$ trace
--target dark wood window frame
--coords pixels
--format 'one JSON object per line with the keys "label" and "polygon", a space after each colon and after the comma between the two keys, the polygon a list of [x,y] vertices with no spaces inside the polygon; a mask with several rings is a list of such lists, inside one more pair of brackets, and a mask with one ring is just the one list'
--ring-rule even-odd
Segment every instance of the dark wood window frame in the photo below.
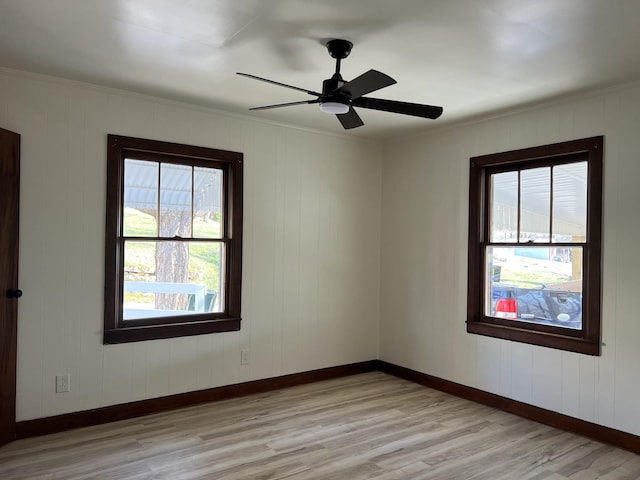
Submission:
{"label": "dark wood window frame", "polygon": [[[600,136],[519,150],[474,157],[470,159],[469,217],[467,331],[472,333],[591,355],[600,355],[601,341],[601,239],[603,151],[604,138]],[[587,235],[583,246],[582,329],[577,331],[565,328],[490,317],[485,314],[484,301],[485,275],[484,271],[485,255],[489,229],[489,194],[488,177],[493,173],[517,170],[533,166],[547,166],[566,163],[574,161],[588,161],[587,192]]]}
{"label": "dark wood window frame", "polygon": [[[242,228],[243,166],[243,153],[115,135],[108,135],[107,152],[107,193],[106,216],[104,311],[104,327],[103,340],[105,344],[132,342],[239,330],[241,321]],[[223,171],[223,188],[225,192],[223,202],[224,234],[221,242],[225,244],[225,298],[222,313],[206,313],[141,320],[123,320],[122,315],[124,264],[123,208],[124,204],[124,158],[131,158],[195,166],[214,167]]]}

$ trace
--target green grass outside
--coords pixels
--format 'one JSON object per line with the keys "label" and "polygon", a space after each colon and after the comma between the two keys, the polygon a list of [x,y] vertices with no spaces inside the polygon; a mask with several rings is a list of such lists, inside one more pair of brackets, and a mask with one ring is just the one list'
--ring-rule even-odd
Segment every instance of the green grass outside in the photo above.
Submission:
{"label": "green grass outside", "polygon": [[502,283],[527,288],[537,287],[543,285],[562,283],[571,279],[567,276],[551,272],[539,271],[528,271],[508,269],[503,265],[500,276],[500,283]]}

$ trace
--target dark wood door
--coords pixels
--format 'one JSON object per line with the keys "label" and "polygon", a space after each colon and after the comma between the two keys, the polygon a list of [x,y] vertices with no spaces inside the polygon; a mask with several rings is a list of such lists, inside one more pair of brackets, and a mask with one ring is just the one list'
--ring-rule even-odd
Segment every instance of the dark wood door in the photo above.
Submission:
{"label": "dark wood door", "polygon": [[22,292],[18,288],[18,238],[19,216],[19,181],[20,135],[0,128],[0,445],[15,439],[16,373],[17,334],[17,304]]}

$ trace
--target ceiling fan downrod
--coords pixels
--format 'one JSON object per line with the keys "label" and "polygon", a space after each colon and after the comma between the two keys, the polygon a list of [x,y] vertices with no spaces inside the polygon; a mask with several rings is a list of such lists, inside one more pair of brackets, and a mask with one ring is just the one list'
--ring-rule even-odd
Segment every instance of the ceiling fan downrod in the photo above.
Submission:
{"label": "ceiling fan downrod", "polygon": [[334,39],[327,42],[326,46],[331,57],[336,59],[336,63],[335,72],[331,78],[323,81],[323,94],[328,95],[340,88],[340,87],[346,83],[340,74],[341,60],[345,58],[350,54],[353,44],[347,40],[339,39]]}

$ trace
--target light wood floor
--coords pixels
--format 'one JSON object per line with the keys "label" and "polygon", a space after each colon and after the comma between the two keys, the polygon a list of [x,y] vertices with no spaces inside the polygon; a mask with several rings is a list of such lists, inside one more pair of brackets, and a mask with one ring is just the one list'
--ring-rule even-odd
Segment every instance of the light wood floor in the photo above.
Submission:
{"label": "light wood floor", "polygon": [[118,479],[320,479],[324,480],[393,479],[436,479],[440,480],[501,479],[559,480],[564,479],[640,479],[640,456],[442,393],[378,372],[374,372],[189,408],[177,411],[14,442],[0,449],[0,479]]}

